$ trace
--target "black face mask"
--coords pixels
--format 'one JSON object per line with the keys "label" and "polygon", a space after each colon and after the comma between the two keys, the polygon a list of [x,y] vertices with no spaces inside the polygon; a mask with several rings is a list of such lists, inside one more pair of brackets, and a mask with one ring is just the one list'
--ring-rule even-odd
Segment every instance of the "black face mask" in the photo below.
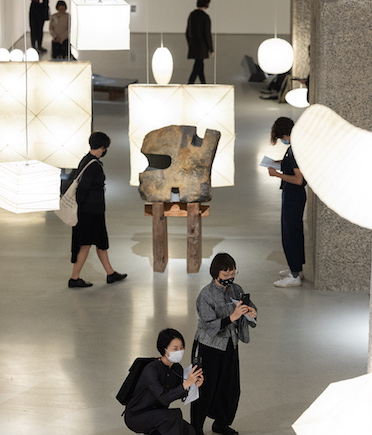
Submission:
{"label": "black face mask", "polygon": [[233,283],[234,279],[232,276],[231,278],[225,279],[224,280],[220,278],[218,278],[218,282],[223,286],[226,287],[229,285]]}
{"label": "black face mask", "polygon": [[107,149],[105,149],[102,153],[101,158],[105,156],[107,152]]}

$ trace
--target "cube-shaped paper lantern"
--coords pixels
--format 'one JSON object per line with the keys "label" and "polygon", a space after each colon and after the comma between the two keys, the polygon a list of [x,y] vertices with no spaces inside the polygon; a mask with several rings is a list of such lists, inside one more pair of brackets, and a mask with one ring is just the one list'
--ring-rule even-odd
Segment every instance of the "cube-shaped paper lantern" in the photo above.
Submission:
{"label": "cube-shaped paper lantern", "polygon": [[234,186],[234,155],[235,133],[234,96],[234,87],[230,85],[154,85],[136,84],[129,86],[129,135],[131,159],[131,185],[139,185],[139,173],[144,172],[148,164],[147,158],[140,152],[145,135],[151,131],[170,125],[181,125],[196,126],[198,137],[204,137],[207,128],[221,132],[221,136],[212,168],[211,182],[213,187]]}
{"label": "cube-shaped paper lantern", "polygon": [[130,49],[130,32],[129,28],[130,18],[130,6],[125,0],[71,0],[71,36],[70,41],[72,46],[77,50],[125,50]]}
{"label": "cube-shaped paper lantern", "polygon": [[88,139],[91,132],[92,112],[92,71],[90,62],[47,62],[27,62],[28,74],[28,151],[25,144],[25,120],[26,101],[25,64],[21,62],[0,62],[0,162],[22,161],[27,159],[39,161],[62,168],[76,168],[83,155],[89,151]]}
{"label": "cube-shaped paper lantern", "polygon": [[21,213],[52,210],[59,209],[60,187],[60,169],[54,167],[34,160],[28,161],[0,163],[0,207],[15,213]]}

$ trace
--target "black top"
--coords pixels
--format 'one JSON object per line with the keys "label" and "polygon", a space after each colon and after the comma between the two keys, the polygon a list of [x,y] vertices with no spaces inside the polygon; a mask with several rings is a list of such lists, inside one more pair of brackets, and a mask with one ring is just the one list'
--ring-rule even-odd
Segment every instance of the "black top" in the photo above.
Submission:
{"label": "black top", "polygon": [[209,57],[209,52],[213,52],[213,45],[211,33],[211,21],[209,15],[202,10],[197,9],[190,13],[188,20],[186,32],[186,38],[189,46],[188,57],[190,59],[204,59]]}
{"label": "black top", "polygon": [[78,186],[76,196],[79,209],[79,212],[95,214],[103,214],[105,211],[105,198],[104,193],[105,187],[105,176],[102,162],[96,157],[89,152],[80,162],[78,168],[78,174],[90,161],[95,159],[98,163],[91,163],[84,172]]}
{"label": "black top", "polygon": [[136,386],[133,396],[130,400],[126,408],[127,415],[136,415],[148,410],[168,408],[171,402],[181,398],[187,396],[188,392],[183,388],[183,369],[181,365],[175,362],[170,368],[164,364],[158,358],[145,367]]}
{"label": "black top", "polygon": [[[283,174],[288,175],[295,175],[294,171],[298,166],[293,154],[292,148],[293,147],[289,146],[282,160],[281,165],[281,170]],[[280,190],[281,189],[285,190],[286,192],[291,191],[296,191],[301,190],[305,187],[307,183],[304,178],[302,185],[298,185],[281,180]]]}

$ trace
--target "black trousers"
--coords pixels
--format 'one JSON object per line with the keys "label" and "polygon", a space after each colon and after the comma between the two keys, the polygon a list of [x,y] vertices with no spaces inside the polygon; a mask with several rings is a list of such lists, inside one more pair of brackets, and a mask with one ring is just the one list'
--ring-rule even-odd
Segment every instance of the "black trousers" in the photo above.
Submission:
{"label": "black trousers", "polygon": [[45,5],[42,3],[38,3],[32,2],[30,6],[29,17],[30,22],[31,40],[31,44],[33,48],[36,48],[36,42],[39,49],[42,46],[43,34],[43,28],[45,20],[44,9]]}
{"label": "black trousers", "polygon": [[69,41],[70,40],[66,39],[61,43],[60,43],[52,41],[52,58],[57,59],[60,55],[62,58],[66,58],[68,54],[68,47]]}
{"label": "black trousers", "polygon": [[194,84],[197,77],[199,77],[201,84],[206,84],[206,82],[204,72],[204,59],[195,59],[194,66],[188,81],[188,84]]}
{"label": "black trousers", "polygon": [[306,193],[304,189],[300,189],[296,194],[283,190],[282,195],[281,229],[282,235],[282,242],[283,248],[287,261],[289,267],[292,272],[300,272],[305,261],[304,235],[303,228],[303,216],[306,200]]}
{"label": "black trousers", "polygon": [[[218,350],[205,345],[199,344],[199,355],[202,359],[202,364],[204,379],[203,385],[199,389],[200,398],[191,403],[191,423],[197,433],[201,433],[205,420],[207,416],[213,419],[222,425],[230,426],[234,419],[237,410],[240,394],[240,379],[238,349],[233,347],[232,341],[230,338],[226,351]],[[193,351],[193,355],[195,354],[196,342],[194,342]]]}
{"label": "black trousers", "polygon": [[192,426],[183,419],[181,409],[169,409],[165,408],[163,409],[157,409],[146,411],[136,415],[129,415],[125,414],[124,418],[125,422],[129,429],[137,433],[141,433],[157,435],[195,435],[195,432]]}

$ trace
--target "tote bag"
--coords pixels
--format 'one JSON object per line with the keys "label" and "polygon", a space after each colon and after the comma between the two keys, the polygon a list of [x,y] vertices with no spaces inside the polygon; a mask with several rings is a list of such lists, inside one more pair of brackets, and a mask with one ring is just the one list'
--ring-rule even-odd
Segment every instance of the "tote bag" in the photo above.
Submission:
{"label": "tote bag", "polygon": [[72,226],[76,226],[78,219],[78,205],[76,199],[76,193],[78,185],[83,174],[86,169],[89,165],[97,160],[94,159],[89,162],[82,170],[72,183],[65,193],[60,199],[59,210],[55,210],[54,213],[67,225]]}

